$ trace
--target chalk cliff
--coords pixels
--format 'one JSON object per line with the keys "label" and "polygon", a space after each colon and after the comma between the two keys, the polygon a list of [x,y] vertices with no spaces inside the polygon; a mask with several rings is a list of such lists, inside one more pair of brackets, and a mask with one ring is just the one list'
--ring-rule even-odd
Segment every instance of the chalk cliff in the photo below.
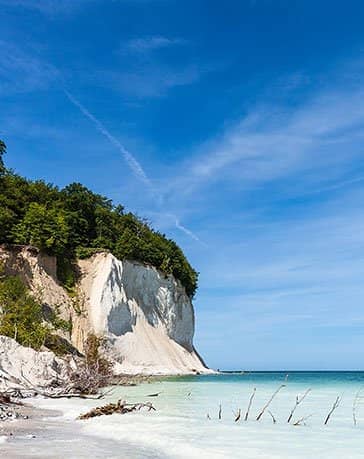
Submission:
{"label": "chalk cliff", "polygon": [[84,304],[87,322],[81,320],[81,326],[74,326],[73,342],[80,348],[84,339],[83,334],[90,331],[106,338],[108,355],[116,361],[115,372],[131,373],[176,374],[203,372],[207,369],[193,348],[194,322],[194,312],[192,304],[183,287],[171,276],[166,276],[152,267],[129,261],[119,261],[112,254],[100,253],[88,260],[80,262],[81,275],[80,290],[84,296]]}
{"label": "chalk cliff", "polygon": [[40,301],[51,308],[57,306],[64,318],[72,319],[72,333],[67,337],[78,350],[83,351],[83,346],[89,332],[105,338],[105,351],[114,365],[114,373],[143,374],[188,374],[210,372],[193,347],[194,323],[194,312],[192,303],[181,284],[172,276],[166,276],[151,266],[129,261],[121,261],[108,253],[98,253],[89,259],[79,261],[80,278],[77,288],[77,297],[71,299],[57,281],[55,260],[39,253],[36,249],[27,247],[8,248],[0,246],[0,258],[5,264],[7,273],[20,275]]}

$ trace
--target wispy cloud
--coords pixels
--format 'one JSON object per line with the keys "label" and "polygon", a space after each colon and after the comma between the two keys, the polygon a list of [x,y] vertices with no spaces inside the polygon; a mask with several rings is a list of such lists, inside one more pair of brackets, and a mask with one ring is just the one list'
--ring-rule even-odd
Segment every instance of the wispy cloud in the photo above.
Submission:
{"label": "wispy cloud", "polygon": [[111,85],[116,91],[121,92],[129,96],[140,98],[155,98],[165,96],[171,89],[192,84],[198,81],[206,70],[192,64],[182,68],[171,68],[163,64],[148,63],[148,64],[139,65],[134,69],[123,72],[105,72],[102,74],[103,84]]}
{"label": "wispy cloud", "polygon": [[6,94],[17,93],[46,89],[58,77],[59,73],[54,67],[44,62],[43,60],[26,53],[14,45],[4,41],[0,41],[0,93]]}
{"label": "wispy cloud", "polygon": [[68,13],[73,11],[77,9],[82,6],[85,6],[94,0],[0,0],[0,6],[12,8],[16,8],[19,7],[28,10],[33,10],[38,12],[44,14],[52,16],[61,13]]}
{"label": "wispy cloud", "polygon": [[[195,154],[189,155],[188,163],[180,167],[188,172],[174,182],[177,192],[193,192],[198,188],[222,181],[230,181],[248,186],[284,178],[288,178],[300,173],[300,183],[312,176],[320,177],[322,187],[322,178],[317,171],[325,171],[325,186],[336,186],[331,181],[339,173],[338,164],[349,166],[352,159],[361,155],[361,150],[356,146],[348,146],[357,138],[364,136],[364,105],[358,102],[364,100],[364,84],[337,90],[323,90],[303,105],[293,108],[264,106],[252,111],[225,131],[219,138],[206,142]],[[329,170],[333,176],[328,175]]]}
{"label": "wispy cloud", "polygon": [[127,41],[121,45],[121,52],[144,53],[151,52],[153,51],[178,45],[182,45],[188,43],[184,40],[179,38],[170,38],[163,36],[157,36],[140,37],[134,38]]}

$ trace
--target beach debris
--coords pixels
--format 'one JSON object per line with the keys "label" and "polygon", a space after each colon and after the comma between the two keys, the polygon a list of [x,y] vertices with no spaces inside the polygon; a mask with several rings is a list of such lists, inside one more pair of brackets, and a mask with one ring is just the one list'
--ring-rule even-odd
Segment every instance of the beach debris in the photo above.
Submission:
{"label": "beach debris", "polygon": [[309,387],[301,397],[297,396],[296,395],[295,405],[291,411],[289,416],[287,420],[287,423],[291,423],[290,422],[297,408],[303,401],[311,390]]}
{"label": "beach debris", "polygon": [[267,409],[268,408],[270,404],[276,396],[280,391],[282,389],[287,386],[284,384],[280,385],[278,388],[273,394],[269,400],[264,406],[260,413],[258,415],[256,419],[258,422],[264,414]]}
{"label": "beach debris", "polygon": [[218,419],[221,420],[222,418],[222,406],[220,402],[219,406]]}
{"label": "beach debris", "polygon": [[363,389],[360,389],[356,394],[353,401],[352,412],[354,426],[357,426],[357,412],[358,406],[361,401],[362,403],[364,399],[364,395],[362,395],[362,393]]}
{"label": "beach debris", "polygon": [[338,395],[332,407],[325,420],[324,425],[328,425],[327,424],[331,416],[336,409],[339,405],[341,400],[341,397],[339,396]]}
{"label": "beach debris", "polygon": [[150,402],[146,403],[138,403],[132,404],[125,401],[119,400],[115,403],[110,403],[106,405],[94,408],[88,412],[79,416],[77,419],[82,420],[88,419],[99,416],[106,415],[111,415],[115,413],[121,414],[125,414],[136,411],[139,411],[144,408],[148,411],[157,411],[154,407]]}
{"label": "beach debris", "polygon": [[303,417],[299,419],[295,422],[294,421],[293,426],[299,426],[303,424],[306,425],[305,422],[307,419],[313,416],[313,414],[309,414],[309,415]]}
{"label": "beach debris", "polygon": [[249,401],[248,407],[246,412],[244,420],[247,421],[249,416],[249,414],[252,404],[254,397],[256,393],[256,388],[254,388],[250,398]]}
{"label": "beach debris", "polygon": [[207,415],[207,419],[210,420],[211,420],[211,418],[208,412]]}
{"label": "beach debris", "polygon": [[16,408],[23,405],[21,402],[13,400],[10,394],[6,392],[0,392],[0,421],[5,421],[14,420],[20,417],[27,418],[26,416],[23,416],[17,412]]}
{"label": "beach debris", "polygon": [[241,416],[241,409],[239,408],[237,413],[235,413],[235,417],[234,422],[238,422],[240,420]]}
{"label": "beach debris", "polygon": [[276,420],[274,416],[270,410],[268,410],[268,412],[272,418],[273,423],[275,424],[276,422]]}
{"label": "beach debris", "polygon": [[160,395],[161,394],[163,393],[161,392],[157,392],[159,393],[155,393],[147,395],[147,397],[156,397]]}

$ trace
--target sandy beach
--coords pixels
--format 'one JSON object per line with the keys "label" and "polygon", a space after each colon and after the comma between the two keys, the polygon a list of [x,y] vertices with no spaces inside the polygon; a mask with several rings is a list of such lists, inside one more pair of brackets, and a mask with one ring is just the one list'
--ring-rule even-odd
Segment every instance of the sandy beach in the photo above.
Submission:
{"label": "sandy beach", "polygon": [[28,416],[28,419],[20,419],[0,422],[0,457],[9,459],[32,458],[62,459],[66,457],[72,459],[81,458],[118,458],[122,457],[135,458],[149,458],[154,457],[163,458],[164,456],[131,443],[120,442],[104,438],[86,434],[82,432],[82,425],[69,419],[65,420],[60,411],[39,408],[29,403],[16,409],[21,416]]}

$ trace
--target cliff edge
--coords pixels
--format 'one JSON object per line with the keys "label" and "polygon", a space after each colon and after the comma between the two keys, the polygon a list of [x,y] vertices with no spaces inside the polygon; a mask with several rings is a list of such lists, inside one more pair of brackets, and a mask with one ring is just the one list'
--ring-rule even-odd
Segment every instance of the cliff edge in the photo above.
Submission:
{"label": "cliff edge", "polygon": [[70,298],[57,280],[55,259],[41,254],[37,249],[17,246],[13,248],[0,246],[0,258],[3,262],[7,273],[20,275],[40,301],[47,307],[57,307],[64,318],[72,321],[72,330],[67,338],[81,353],[88,334],[94,334],[104,339],[104,351],[113,363],[115,374],[151,374],[168,375],[206,373],[210,371],[194,349],[193,340],[195,322],[193,305],[184,288],[172,275],[166,276],[152,266],[130,261],[120,261],[109,253],[103,252],[78,262],[79,278],[76,290],[76,297]]}

